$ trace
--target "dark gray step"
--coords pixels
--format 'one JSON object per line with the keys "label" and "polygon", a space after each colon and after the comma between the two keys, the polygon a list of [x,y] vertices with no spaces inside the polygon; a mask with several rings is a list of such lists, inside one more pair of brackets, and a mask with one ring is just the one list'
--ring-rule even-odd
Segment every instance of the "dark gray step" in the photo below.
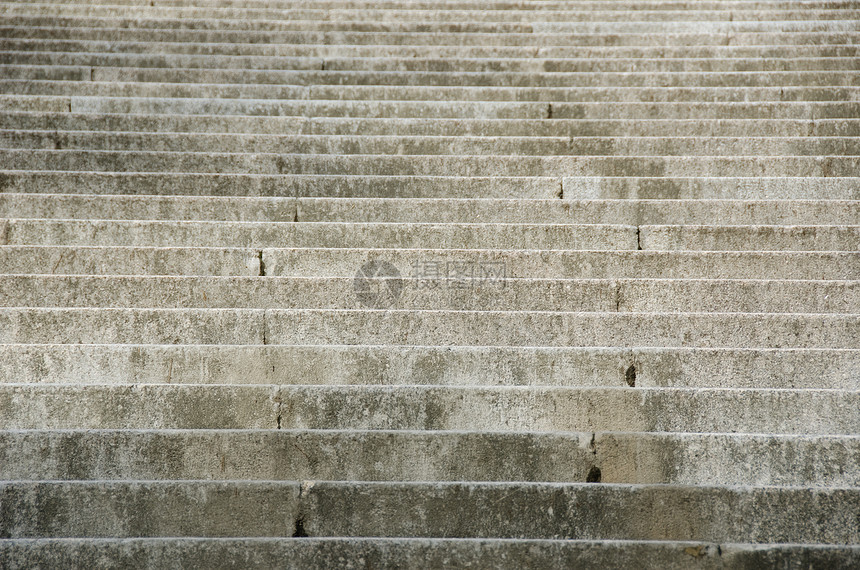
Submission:
{"label": "dark gray step", "polygon": [[[0,487],[4,499],[2,534],[10,538],[40,537],[293,536],[298,525],[309,536],[497,537],[725,541],[841,544],[858,542],[855,514],[860,505],[860,491],[853,487],[832,489],[597,485],[589,484],[432,483],[248,482],[194,482],[3,482]],[[44,515],[48,504],[54,516]]]}
{"label": "dark gray step", "polygon": [[860,425],[860,394],[855,390],[703,389],[517,386],[513,387],[447,386],[362,386],[194,385],[156,384],[143,385],[27,384],[0,384],[0,429],[271,429],[412,430],[493,431],[504,432],[595,432],[599,431],[780,434],[813,435],[855,435]]}
{"label": "dark gray step", "polygon": [[860,547],[848,545],[748,544],[657,541],[498,539],[286,538],[203,539],[196,538],[126,539],[0,539],[0,555],[12,570],[20,568],[86,566],[96,567],[105,562],[118,566],[146,565],[153,568],[171,566],[183,568],[279,568],[295,569],[343,567],[349,569],[362,567],[365,563],[380,570],[419,567],[431,569],[450,568],[452,559],[463,565],[491,569],[534,566],[551,567],[599,566],[604,567],[630,567],[642,564],[673,570],[689,568],[692,559],[701,569],[783,567],[804,564],[826,568],[847,569],[860,564]]}
{"label": "dark gray step", "polygon": [[697,485],[759,485],[837,487],[860,487],[860,437],[639,433],[513,433],[487,432],[323,430],[29,430],[0,432],[0,477],[4,480],[230,480],[449,481],[586,482],[599,471],[601,483]]}

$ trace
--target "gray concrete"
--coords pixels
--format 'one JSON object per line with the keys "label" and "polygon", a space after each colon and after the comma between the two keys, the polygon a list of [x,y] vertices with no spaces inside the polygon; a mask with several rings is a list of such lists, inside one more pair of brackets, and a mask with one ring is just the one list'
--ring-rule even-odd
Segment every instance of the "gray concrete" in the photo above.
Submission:
{"label": "gray concrete", "polygon": [[56,384],[194,384],[375,385],[590,386],[767,388],[860,390],[860,349],[840,349],[577,348],[573,347],[548,347],[305,345],[282,346],[130,345],[1,344],[0,349],[0,383],[42,382]]}
{"label": "gray concrete", "polygon": [[860,556],[860,288],[860,3],[846,0],[571,0],[298,0],[287,5],[276,0],[24,0],[0,4],[0,561],[4,567],[455,567],[854,568]]}
{"label": "gray concrete", "polygon": [[536,566],[545,567],[605,566],[628,567],[644,564],[665,569],[718,569],[727,567],[746,569],[804,564],[829,568],[849,568],[860,561],[860,547],[810,544],[740,544],[662,541],[475,539],[334,538],[277,539],[273,538],[215,539],[190,538],[141,539],[0,539],[0,553],[10,569],[80,565],[97,568],[107,560],[114,564],[156,569],[171,566],[181,568],[272,568],[304,569],[309,567],[356,569],[369,565],[381,569],[398,569],[406,567],[450,568],[452,559],[465,566],[496,569]]}
{"label": "gray concrete", "polygon": [[[855,489],[829,489],[602,485],[584,484],[427,483],[249,482],[9,482],[0,484],[4,497],[2,534],[11,538],[52,536],[131,537],[188,536],[192,527],[197,536],[292,536],[298,519],[310,536],[363,536],[472,537],[561,538],[659,540],[682,532],[695,541],[813,542],[835,544],[857,542],[858,529],[847,511],[857,506],[860,496]],[[782,518],[774,505],[790,508],[799,518]],[[459,504],[459,516],[454,518],[444,504]],[[44,504],[51,504],[54,517],[44,516]],[[585,515],[596,511],[603,513],[599,518]]]}

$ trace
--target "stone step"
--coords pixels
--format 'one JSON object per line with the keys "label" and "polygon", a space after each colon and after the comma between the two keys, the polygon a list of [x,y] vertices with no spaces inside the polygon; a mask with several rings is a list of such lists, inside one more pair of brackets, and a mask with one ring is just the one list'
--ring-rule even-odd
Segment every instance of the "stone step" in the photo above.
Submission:
{"label": "stone step", "polygon": [[608,386],[718,388],[768,388],[857,390],[860,385],[860,350],[833,349],[576,348],[572,347],[476,347],[299,345],[289,346],[121,345],[0,345],[0,383],[97,384],[192,384],[363,385]]}
{"label": "stone step", "polygon": [[860,180],[856,177],[510,177],[402,176],[253,175],[233,173],[142,173],[35,171],[7,171],[0,174],[0,189],[10,193],[65,193],[105,195],[162,195],[240,197],[283,197],[416,198],[551,199],[565,198],[570,200],[645,199],[844,200],[860,200]]}
{"label": "stone step", "polygon": [[[717,434],[622,433],[501,433],[487,432],[323,430],[70,430],[0,431],[0,476],[4,480],[226,480],[449,481],[587,482],[598,478],[601,483],[694,485],[764,485],[829,487],[860,486],[860,436],[784,436]],[[158,461],[166,455],[171,461]]]}
{"label": "stone step", "polygon": [[120,151],[0,149],[0,160],[9,170],[30,170],[213,173],[227,173],[390,176],[407,176],[514,177],[518,176],[593,177],[659,177],[669,175],[674,177],[765,176],[854,177],[860,170],[860,156],[556,156],[516,155],[344,155],[317,154]]}
{"label": "stone step", "polygon": [[563,200],[483,199],[311,198],[270,197],[160,196],[12,193],[0,193],[0,209],[7,218],[28,218],[275,222],[448,223],[528,223],[538,220],[547,223],[651,225],[655,224],[786,225],[851,224],[860,219],[860,200],[577,200],[573,197]]}
{"label": "stone step", "polygon": [[630,13],[577,11],[582,20],[517,22],[480,21],[481,12],[461,15],[459,20],[446,21],[444,14],[453,15],[450,11],[432,11],[432,15],[413,20],[392,20],[383,15],[374,18],[371,11],[362,10],[360,15],[348,19],[320,20],[267,18],[265,12],[254,17],[244,9],[214,17],[212,8],[182,8],[174,10],[146,6],[137,9],[121,6],[22,5],[15,3],[3,3],[2,10],[5,24],[12,26],[86,28],[92,27],[119,28],[135,26],[139,28],[287,32],[374,32],[378,34],[418,33],[499,34],[634,34],[758,33],[781,34],[796,32],[860,32],[857,10],[823,11],[806,10],[738,13],[739,20],[733,20],[733,10],[716,11],[712,13],[716,19],[705,19],[695,12],[653,12],[653,18],[648,18],[648,12],[632,17]]}
{"label": "stone step", "polygon": [[[701,10],[725,10],[729,9],[762,10],[788,10],[801,8],[822,9],[852,9],[857,3],[850,0],[839,1],[825,0],[713,0],[701,1],[679,0],[641,0],[621,2],[607,2],[591,0],[569,0],[565,1],[531,0],[446,0],[443,7],[454,10],[541,11],[555,11],[573,8],[587,10],[687,10],[695,8]],[[387,0],[383,2],[364,0],[303,0],[290,4],[298,8],[324,10],[370,8],[396,10],[425,10],[438,8],[438,2],[411,0]],[[235,0],[197,0],[194,5],[233,8],[244,5],[250,8],[274,8],[283,9],[284,3],[277,0],[254,0],[239,2]],[[65,0],[62,5],[100,5],[104,0]],[[161,0],[160,6],[186,6],[186,0]],[[141,5],[141,0],[114,0],[111,5]],[[45,4],[45,0],[21,0],[21,3]]]}
{"label": "stone step", "polygon": [[672,570],[688,568],[692,560],[702,569],[730,567],[789,567],[804,562],[816,567],[838,567],[860,563],[860,547],[851,545],[709,543],[669,541],[654,541],[511,539],[305,538],[221,538],[158,538],[90,539],[82,538],[0,539],[0,555],[12,569],[37,567],[96,566],[106,559],[120,566],[147,565],[151,567],[178,566],[192,568],[272,568],[302,569],[314,567],[335,567],[352,560],[359,560],[381,570],[417,567],[432,569],[449,568],[453,558],[463,565],[491,569],[535,566],[544,567],[573,567],[580,565],[598,567],[631,567],[642,564]]}
{"label": "stone step", "polygon": [[860,314],[682,313],[552,312],[508,311],[252,309],[140,309],[106,308],[0,308],[0,344],[59,344],[261,344],[316,345],[341,344],[462,346],[696,347],[707,348],[860,348]]}
{"label": "stone step", "polygon": [[[525,224],[361,224],[342,222],[237,222],[171,221],[14,219],[2,221],[6,245],[62,245],[244,247],[264,248],[270,247],[395,247],[455,249],[473,248],[490,249],[587,249],[608,250],[637,249],[637,232],[636,227],[621,225]],[[852,226],[773,227],[759,226],[739,226],[735,229],[672,229],[660,231],[661,226],[653,226],[654,244],[670,239],[683,239],[679,232],[711,241],[715,230],[730,241],[743,243],[746,239],[772,239],[786,248],[843,249],[853,244],[855,231]]]}
{"label": "stone step", "polygon": [[0,232],[6,245],[40,245],[196,247],[293,248],[394,248],[417,249],[510,249],[744,251],[857,251],[860,247],[860,226],[838,225],[789,226],[767,225],[742,226],[668,225],[623,225],[579,224],[425,223],[281,222],[237,222],[118,220],[9,219],[0,221]]}
{"label": "stone step", "polygon": [[576,387],[383,386],[174,385],[169,384],[123,385],[10,384],[0,384],[0,426],[3,430],[132,429],[255,429],[434,430],[513,432],[667,432],[835,435],[856,436],[860,421],[860,395],[857,391],[839,390],[709,389]]}
{"label": "stone step", "polygon": [[653,136],[770,137],[860,137],[860,119],[793,120],[789,119],[645,120],[630,121],[622,119],[590,120],[568,119],[504,119],[402,119],[327,117],[254,117],[250,116],[94,114],[0,111],[0,128],[22,130],[155,132],[164,133],[213,133],[279,135],[293,134],[312,135],[353,135],[380,136],[405,134],[413,136],[431,136],[582,137],[586,136],[641,137]]}
{"label": "stone step", "polygon": [[[503,265],[489,267],[467,263],[439,267],[436,260],[406,271],[403,277],[390,278],[328,277],[317,278],[281,277],[171,277],[48,276],[0,275],[0,307],[68,307],[318,309],[392,308],[405,310],[554,311],[621,312],[856,313],[860,304],[860,281],[727,280],[663,279],[605,280],[558,280],[510,275]],[[379,301],[380,289],[392,289],[393,298]]]}
{"label": "stone step", "polygon": [[[665,103],[696,102],[746,103],[754,101],[769,102],[855,102],[860,100],[860,87],[845,86],[829,87],[804,86],[768,87],[753,86],[727,87],[721,86],[699,87],[677,86],[664,87],[636,86],[549,88],[492,86],[328,85],[216,84],[145,82],[124,81],[120,82],[11,79],[0,80],[0,96],[6,98],[20,96],[39,97],[35,104],[43,103],[42,97],[107,97],[156,98],[162,101],[166,98],[192,98],[251,99],[264,100],[269,107],[273,100],[302,100],[310,104],[316,101],[334,100],[347,101],[456,101],[515,102],[542,101],[546,103],[611,102],[661,102]],[[168,117],[124,117],[130,121],[151,121]],[[632,133],[645,135],[647,131],[634,130],[628,122],[627,128]],[[218,122],[230,121],[231,116],[218,116]],[[516,135],[514,131],[498,133],[504,135]],[[189,120],[180,116],[170,120]],[[798,134],[809,135],[810,131],[805,130]],[[385,117],[375,117],[374,121],[381,121]],[[708,118],[696,123],[707,124]],[[552,122],[544,121],[545,126],[552,126]],[[555,123],[566,120],[554,118]],[[308,120],[320,120],[309,116]]]}
{"label": "stone step", "polygon": [[634,11],[611,9],[595,6],[583,9],[578,6],[540,10],[522,9],[489,10],[461,9],[446,6],[444,10],[414,8],[404,9],[377,5],[341,8],[279,5],[272,6],[174,5],[85,5],[53,2],[37,3],[10,3],[0,4],[0,9],[5,15],[44,16],[58,13],[64,17],[124,19],[128,18],[165,19],[185,18],[219,22],[248,21],[264,21],[269,25],[306,25],[311,22],[323,24],[347,26],[358,23],[383,22],[390,24],[429,23],[440,25],[444,23],[493,24],[500,29],[526,30],[530,27],[549,24],[612,23],[627,24],[644,22],[665,23],[697,23],[726,22],[743,23],[827,21],[850,21],[860,17],[856,4],[846,7],[829,6],[794,8],[787,6],[775,8],[767,6],[757,7],[738,5],[713,9],[685,7],[663,7],[657,10],[646,7]]}
{"label": "stone step", "polygon": [[[515,33],[501,31],[473,33],[444,32],[424,33],[360,31],[349,32],[253,30],[243,29],[191,29],[187,27],[156,27],[140,28],[137,21],[131,26],[112,27],[110,22],[84,22],[67,20],[33,23],[28,19],[4,17],[0,30],[0,36],[7,38],[96,40],[112,42],[118,41],[263,44],[302,44],[420,46],[532,47],[568,47],[572,46],[609,47],[752,46],[764,45],[783,46],[813,46],[837,44],[856,44],[860,32],[831,29],[785,33],[777,31],[736,31],[729,33],[704,29],[655,34],[646,32],[605,34],[598,32],[579,33],[539,31]],[[127,23],[114,21],[113,25]]]}
{"label": "stone step", "polygon": [[213,115],[237,116],[341,117],[351,119],[396,118],[452,119],[457,118],[482,120],[507,119],[545,120],[549,119],[612,120],[656,120],[771,119],[792,120],[855,119],[860,111],[860,102],[848,101],[795,102],[791,101],[744,103],[719,102],[715,103],[697,102],[618,102],[609,107],[599,102],[563,103],[491,101],[463,101],[455,105],[445,101],[376,101],[296,100],[292,101],[188,98],[50,96],[0,94],[0,110],[9,111],[70,112],[79,113]]}
{"label": "stone step", "polygon": [[162,275],[261,276],[316,277],[353,277],[359,268],[372,259],[382,259],[406,271],[423,262],[453,263],[477,265],[484,263],[501,264],[514,275],[531,275],[551,279],[619,279],[623,278],[678,279],[690,278],[711,279],[793,279],[860,280],[860,262],[854,252],[740,252],[517,250],[450,250],[318,248],[272,249],[191,247],[65,246],[0,246],[0,260],[5,274]]}
{"label": "stone step", "polygon": [[121,67],[95,67],[88,65],[39,65],[2,63],[0,71],[8,79],[117,82],[193,83],[202,84],[271,84],[301,86],[308,85],[380,85],[447,86],[562,87],[682,87],[693,84],[702,87],[764,87],[824,85],[843,86],[860,86],[860,70],[769,71],[607,71],[538,72],[426,71],[302,70],[269,70]]}
{"label": "stone step", "polygon": [[[1,482],[0,489],[4,497],[3,535],[10,538],[66,537],[293,536],[299,530],[310,536],[500,537],[777,542],[835,544],[857,543],[858,533],[852,514],[860,498],[857,488],[812,489],[796,487],[736,487],[512,483],[233,482],[171,482],[127,481],[119,482]],[[51,504],[54,517],[44,517],[45,504]],[[784,517],[786,509],[797,516]],[[601,517],[586,516],[600,511]]]}
{"label": "stone step", "polygon": [[524,57],[519,58],[475,57],[452,58],[438,57],[403,57],[389,56],[351,57],[269,56],[240,56],[146,53],[75,52],[39,50],[15,51],[0,51],[0,65],[77,66],[148,69],[198,69],[256,71],[331,71],[471,73],[526,73],[530,74],[553,73],[638,73],[701,72],[718,73],[757,72],[852,71],[857,69],[858,55],[839,57],[722,58],[718,57],[694,58],[690,57],[670,58],[665,57],[603,58],[592,57],[572,58]]}
{"label": "stone step", "polygon": [[36,28],[33,38],[0,37],[0,51],[32,51],[147,54],[194,54],[212,56],[309,57],[335,58],[402,57],[461,58],[532,58],[536,57],[547,58],[778,58],[856,57],[860,54],[860,46],[850,44],[806,45],[712,45],[677,47],[665,46],[541,46],[536,52],[534,47],[520,46],[395,45],[301,44],[213,43],[195,42],[133,41],[108,41],[77,38],[77,29],[73,38],[39,38],[44,30]]}
{"label": "stone step", "polygon": [[572,156],[820,156],[828,155],[860,156],[860,137],[601,137],[597,136],[553,137],[411,136],[406,134],[377,136],[369,135],[286,135],[107,132],[102,131],[0,130],[0,149],[43,149],[201,153],[276,153],[286,151],[296,154],[369,155],[449,155]]}

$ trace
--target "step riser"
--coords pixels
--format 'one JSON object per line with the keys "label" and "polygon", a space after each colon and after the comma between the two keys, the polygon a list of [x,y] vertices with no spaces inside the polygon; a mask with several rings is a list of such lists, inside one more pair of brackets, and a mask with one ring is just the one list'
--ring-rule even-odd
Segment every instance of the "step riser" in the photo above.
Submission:
{"label": "step riser", "polygon": [[620,71],[602,72],[555,72],[533,73],[496,72],[368,71],[268,71],[205,69],[155,69],[123,67],[51,66],[0,63],[0,70],[9,79],[116,82],[213,83],[221,84],[240,83],[303,85],[377,85],[446,86],[564,87],[683,87],[693,84],[703,87],[759,87],[788,85],[799,86],[817,85],[860,86],[860,73],[853,71],[827,71],[679,72],[663,71],[629,72]]}
{"label": "step riser", "polygon": [[[79,432],[35,431],[0,433],[2,480],[223,480],[470,481],[585,482],[592,467],[600,468],[602,483],[700,485],[857,486],[860,481],[860,462],[851,462],[851,457],[860,457],[860,439],[795,437],[667,435],[645,434],[594,434],[538,435],[469,433],[264,431],[240,432]],[[797,464],[814,465],[814,469],[798,471]],[[159,456],[174,458],[166,463],[151,460]]]}
{"label": "step riser", "polygon": [[710,201],[638,201],[516,200],[372,199],[189,197],[145,196],[82,196],[71,194],[0,194],[0,209],[7,218],[210,221],[285,222],[439,223],[530,223],[538,219],[545,223],[657,225],[663,224],[780,225],[852,224],[860,218],[860,201]]}
{"label": "step riser", "polygon": [[860,137],[816,138],[807,137],[774,139],[770,138],[639,137],[627,138],[592,137],[442,137],[398,136],[374,137],[367,135],[339,136],[301,135],[281,136],[240,135],[105,133],[73,133],[69,132],[2,130],[0,134],[0,147],[7,149],[67,149],[95,151],[179,152],[216,153],[276,153],[286,151],[297,154],[367,155],[433,155],[612,156],[785,156],[860,155]]}
{"label": "step riser", "polygon": [[3,410],[1,429],[278,429],[399,430],[437,430],[523,432],[666,431],[675,432],[822,435],[853,435],[860,424],[860,413],[831,414],[833,409],[858,410],[860,398],[856,392],[798,390],[794,391],[752,390],[696,390],[533,387],[377,387],[170,385],[102,386],[96,385],[0,384],[0,406]]}
{"label": "step riser", "polygon": [[403,248],[429,249],[520,249],[699,251],[860,251],[860,226],[654,226],[530,224],[358,224],[313,222],[306,223],[200,222],[12,219],[0,221],[0,234],[5,245],[53,245],[163,247],[233,247],[262,249],[273,247],[296,248]]}
{"label": "step riser", "polygon": [[846,252],[604,252],[557,251],[553,252],[470,250],[353,250],[299,249],[287,250],[265,249],[261,258],[259,249],[7,246],[0,249],[0,260],[6,274],[163,275],[259,276],[264,272],[268,276],[305,277],[353,277],[358,268],[371,259],[384,259],[397,267],[410,268],[417,262],[429,259],[447,263],[501,263],[514,275],[534,275],[559,279],[665,278],[752,279],[797,279],[860,280],[860,262],[855,254]]}
{"label": "step riser", "polygon": [[764,59],[754,58],[593,58],[469,58],[453,60],[442,58],[367,57],[327,58],[302,56],[286,57],[233,56],[93,53],[71,53],[40,51],[0,51],[0,65],[77,66],[132,68],[173,68],[254,71],[294,71],[405,72],[460,72],[525,73],[603,73],[752,72],[856,71],[856,57],[828,57]]}
{"label": "step riser", "polygon": [[330,197],[443,198],[568,199],[640,199],[853,200],[860,200],[860,181],[850,177],[751,177],[747,178],[637,177],[575,177],[561,178],[539,177],[477,177],[277,175],[154,173],[8,171],[0,175],[0,190],[11,193],[64,193],[110,195],[149,195],[282,197],[287,196]]}
{"label": "step riser", "polygon": [[[439,58],[531,58],[535,56],[535,48],[523,46],[450,46],[378,45],[374,46],[309,44],[296,45],[280,44],[275,45],[232,43],[102,41],[81,39],[37,39],[44,29],[32,29],[34,38],[0,38],[0,51],[40,51],[80,53],[152,54],[165,55],[183,54],[208,56],[354,58],[410,57]],[[766,45],[752,46],[734,45],[674,47],[624,47],[542,46],[537,53],[538,57],[567,59],[580,58],[732,58],[809,58],[854,57],[860,55],[860,46],[838,43],[834,45],[780,46]],[[9,28],[3,28],[4,34],[9,34]]]}
{"label": "step riser", "polygon": [[[445,102],[349,101],[293,101],[277,102],[265,99],[249,100],[175,98],[120,98],[75,96],[71,97],[0,95],[0,109],[7,111],[30,111],[96,113],[210,115],[337,117],[354,118],[463,118],[487,120],[502,119],[547,119],[551,111],[547,103],[481,102],[464,101],[455,106]],[[775,102],[751,103],[616,103],[610,109],[599,103],[557,103],[552,105],[551,119],[586,119],[595,120],[616,119],[705,120],[770,119],[799,120],[856,118],[860,104],[856,102]]]}
{"label": "step riser", "polygon": [[[712,489],[577,485],[435,484],[380,484],[318,483],[301,486],[297,483],[23,483],[4,483],[4,534],[12,538],[51,536],[187,536],[192,527],[197,536],[292,536],[296,520],[302,519],[305,531],[312,536],[358,536],[475,537],[660,539],[722,541],[850,543],[858,541],[857,530],[845,505],[857,505],[860,495],[855,491],[838,489],[814,492],[801,489]],[[775,504],[790,508],[801,520],[784,518]],[[53,505],[56,516],[46,520],[41,509],[46,504]],[[456,518],[439,505],[460,504]],[[590,512],[603,512],[601,517],[584,516]]]}
{"label": "step riser", "polygon": [[594,121],[570,119],[537,120],[411,119],[373,119],[224,116],[197,116],[163,115],[149,116],[105,114],[99,115],[64,113],[25,113],[0,111],[0,129],[71,131],[124,131],[168,133],[257,133],[261,135],[358,135],[374,136],[397,135],[422,136],[492,136],[507,137],[638,136],[677,137],[688,136],[823,137],[836,136],[847,137],[860,136],[860,120],[713,120],[640,120],[633,123],[623,120]]}
{"label": "step riser", "polygon": [[[481,266],[460,263],[446,278],[435,274],[427,276],[419,266],[390,283],[402,288],[390,309],[421,310],[647,312],[851,313],[860,304],[860,281],[840,282],[803,281],[684,281],[638,280],[620,281],[534,280],[508,274],[503,277],[484,276]],[[272,309],[363,309],[357,282],[354,278],[287,278],[109,278],[0,276],[0,306],[13,307],[233,308]]]}
{"label": "step riser", "polygon": [[632,567],[643,564],[670,570],[682,570],[689,567],[691,553],[698,555],[697,566],[708,570],[722,568],[726,565],[742,568],[755,568],[769,566],[788,567],[802,563],[825,568],[860,564],[860,547],[846,546],[768,544],[765,549],[759,545],[721,544],[718,551],[715,546],[692,542],[619,542],[615,541],[458,539],[290,539],[215,539],[24,539],[0,541],[0,554],[10,569],[44,567],[96,566],[107,559],[120,566],[146,565],[154,568],[172,566],[195,568],[243,567],[264,569],[275,567],[301,570],[314,567],[331,568],[343,564],[344,560],[361,560],[373,568],[384,570],[417,567],[432,569],[448,568],[453,558],[464,565],[490,569],[536,566],[541,567],[574,567],[578,565],[609,567]]}
{"label": "step riser", "polygon": [[0,382],[17,383],[26,380],[62,384],[148,384],[169,382],[175,384],[447,385],[528,385],[644,387],[809,388],[857,390],[860,386],[860,350],[805,350],[611,349],[471,347],[253,346],[140,346],[0,345]]}
{"label": "step riser", "polygon": [[698,157],[612,157],[590,156],[585,157],[499,156],[426,156],[351,155],[187,153],[164,153],[136,151],[20,150],[0,150],[0,160],[11,170],[30,170],[227,173],[400,176],[461,176],[465,177],[516,176],[656,177],[668,175],[680,177],[741,176],[783,176],[848,177],[860,171],[860,156]]}
{"label": "step riser", "polygon": [[[627,102],[690,103],[713,101],[721,103],[780,102],[854,102],[860,100],[860,88],[848,86],[825,88],[810,86],[763,87],[586,87],[556,88],[457,86],[317,85],[304,86],[171,83],[147,82],[72,82],[68,81],[9,79],[0,81],[0,97],[27,95],[33,97],[121,97],[186,98],[258,99],[270,102],[274,100],[306,100],[310,103],[317,100],[363,101],[369,104],[375,101],[404,101],[513,102],[541,101],[547,103]],[[644,134],[648,131],[632,129],[627,124],[630,134]],[[809,129],[798,133],[803,137],[812,133]],[[498,132],[498,135],[518,134],[514,132]],[[849,118],[838,124],[843,129]],[[266,132],[270,126],[253,132]],[[219,117],[218,123],[231,117]],[[146,116],[129,118],[147,120]],[[555,118],[556,124],[566,119]],[[594,133],[606,135],[605,130]],[[530,136],[527,131],[520,136]]]}
{"label": "step riser", "polygon": [[266,310],[226,309],[46,309],[0,308],[0,342],[16,344],[44,343],[83,344],[129,343],[134,344],[349,344],[453,346],[582,346],[740,348],[860,348],[860,318],[856,315],[799,315],[723,313],[709,314],[664,314],[505,312]]}
{"label": "step riser", "polygon": [[552,47],[578,46],[599,47],[630,46],[642,47],[719,46],[756,46],[760,45],[801,46],[837,44],[855,44],[860,33],[854,31],[830,30],[784,33],[773,31],[735,31],[728,38],[726,32],[703,30],[692,32],[679,31],[665,34],[645,33],[546,33],[541,31],[526,33],[453,33],[351,32],[275,31],[222,29],[185,29],[161,27],[145,29],[138,29],[139,21],[133,26],[113,27],[107,22],[91,22],[95,27],[85,22],[53,19],[36,26],[29,20],[6,18],[0,32],[7,38],[93,39],[112,42],[117,41],[220,43],[293,44],[385,45],[486,47],[495,46],[532,47],[536,45]]}

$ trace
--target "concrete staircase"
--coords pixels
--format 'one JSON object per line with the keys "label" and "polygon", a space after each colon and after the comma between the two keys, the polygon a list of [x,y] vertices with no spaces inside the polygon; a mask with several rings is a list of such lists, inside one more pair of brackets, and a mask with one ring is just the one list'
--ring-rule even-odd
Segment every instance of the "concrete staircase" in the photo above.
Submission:
{"label": "concrete staircase", "polygon": [[0,9],[0,567],[375,568],[479,567],[860,568],[860,2],[761,0],[72,0],[16,0]]}

